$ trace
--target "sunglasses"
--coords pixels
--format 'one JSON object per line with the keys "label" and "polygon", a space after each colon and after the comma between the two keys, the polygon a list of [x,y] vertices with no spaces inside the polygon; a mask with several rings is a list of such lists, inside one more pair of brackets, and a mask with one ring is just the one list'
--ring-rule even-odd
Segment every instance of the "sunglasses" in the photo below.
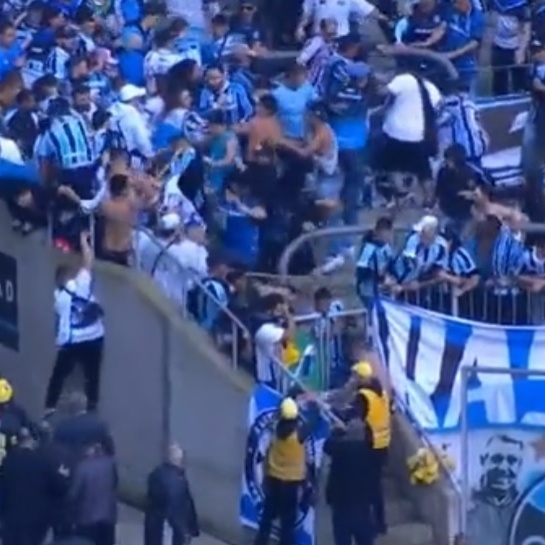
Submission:
{"label": "sunglasses", "polygon": [[256,6],[250,5],[242,5],[241,8],[242,11],[254,11],[255,7]]}

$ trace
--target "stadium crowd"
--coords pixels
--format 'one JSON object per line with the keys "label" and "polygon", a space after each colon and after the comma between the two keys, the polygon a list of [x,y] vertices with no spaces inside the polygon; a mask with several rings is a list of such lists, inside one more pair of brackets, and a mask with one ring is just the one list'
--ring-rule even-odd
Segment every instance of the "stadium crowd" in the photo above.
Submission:
{"label": "stadium crowd", "polygon": [[[432,309],[496,323],[542,323],[545,282],[545,235],[524,236],[525,222],[545,220],[541,169],[544,159],[545,51],[544,2],[497,1],[492,61],[496,68],[493,85],[497,95],[527,88],[533,101],[525,124],[521,158],[524,183],[516,205],[504,204],[493,175],[482,166],[489,142],[475,104],[479,52],[485,30],[484,8],[469,0],[454,0],[449,6],[434,0],[419,0],[403,14],[387,1],[375,6],[364,0],[305,0],[298,14],[274,1],[263,6],[244,0],[228,13],[217,2],[121,0],[112,4],[60,0],[4,3],[0,23],[0,194],[10,210],[14,229],[26,235],[37,229],[48,228],[57,248],[82,253],[83,267],[59,267],[55,292],[58,355],[48,389],[44,425],[36,426],[17,408],[18,424],[13,431],[1,429],[20,446],[12,452],[49,460],[40,450],[52,446],[54,464],[29,461],[40,469],[44,505],[27,512],[48,514],[29,523],[13,506],[30,494],[10,495],[8,456],[0,471],[0,514],[3,518],[6,544],[39,544],[50,527],[63,538],[63,528],[98,545],[114,544],[116,474],[113,444],[94,410],[99,404],[99,377],[104,337],[101,306],[92,290],[92,255],[124,267],[139,263],[216,338],[226,337],[225,308],[240,321],[243,331],[238,355],[259,381],[276,385],[272,360],[282,356],[298,359],[293,291],[248,282],[248,272],[274,272],[280,255],[291,240],[320,227],[358,226],[368,209],[383,206],[384,214],[358,245],[349,235],[330,238],[322,261],[306,245],[291,263],[291,273],[328,275],[355,261],[357,294],[366,309],[379,291]],[[352,368],[361,358],[361,345],[339,346],[343,305],[326,289],[319,289],[309,310],[318,313],[315,329],[333,331],[330,363],[341,367],[338,382],[349,378],[349,422],[375,472],[371,497],[354,496],[355,507],[373,506],[375,530],[344,507],[336,513],[337,545],[351,542],[352,534],[364,544],[387,530],[379,477],[390,438],[388,400],[367,367]],[[363,18],[376,21],[395,45],[381,52],[431,51],[454,65],[460,77],[454,81],[436,69],[431,60],[408,55],[387,79],[367,61],[371,49],[362,45]],[[146,545],[160,544],[169,483],[183,477],[183,453],[173,445],[166,464],[151,474],[149,488],[150,509],[146,517]],[[292,500],[295,487],[282,481],[301,481],[303,453],[294,437],[298,409],[289,403],[282,405],[280,441],[291,438],[298,464],[294,474],[271,473],[277,487],[267,517],[278,516],[278,497]],[[83,365],[87,400],[76,399],[67,441],[53,425],[64,382],[77,362]],[[167,520],[174,530],[173,543],[184,543],[199,530],[186,481],[176,493],[186,520]],[[409,201],[421,207],[422,215],[399,248],[394,243],[395,212]],[[339,498],[341,479],[350,488],[350,476],[343,472],[343,442],[336,435],[327,446],[341,477],[332,480],[332,497]],[[277,44],[302,46],[289,60],[278,62],[268,51]],[[362,424],[371,410],[373,424],[389,428],[383,443]],[[0,381],[0,409],[13,406],[11,385]],[[176,274],[158,274],[166,258],[176,264]],[[92,504],[95,483],[103,484],[99,506]],[[267,519],[257,541],[263,543],[268,535]],[[272,14],[272,30],[261,22]],[[70,451],[58,458],[58,445]],[[29,470],[23,463],[18,479]]]}

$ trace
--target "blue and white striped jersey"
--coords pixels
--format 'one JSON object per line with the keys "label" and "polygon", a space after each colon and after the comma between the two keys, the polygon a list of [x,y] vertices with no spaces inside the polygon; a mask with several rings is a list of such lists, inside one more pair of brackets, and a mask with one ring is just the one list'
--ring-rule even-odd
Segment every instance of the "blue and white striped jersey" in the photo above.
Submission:
{"label": "blue and white striped jersey", "polygon": [[84,123],[80,117],[73,115],[65,115],[53,120],[50,127],[46,132],[41,140],[36,152],[39,158],[45,158],[53,160],[61,169],[71,169],[83,167],[92,164],[95,158],[93,151],[93,144]]}
{"label": "blue and white striped jersey", "polygon": [[454,143],[462,145],[469,160],[478,160],[485,155],[488,148],[489,139],[480,121],[478,111],[475,103],[464,93],[451,95],[444,98],[440,105],[439,124],[440,124],[439,137],[442,147],[445,149]]}
{"label": "blue and white striped jersey", "polygon": [[60,81],[68,79],[69,75],[68,65],[70,58],[70,54],[60,47],[55,47],[48,56],[45,62],[45,71],[52,74]]}

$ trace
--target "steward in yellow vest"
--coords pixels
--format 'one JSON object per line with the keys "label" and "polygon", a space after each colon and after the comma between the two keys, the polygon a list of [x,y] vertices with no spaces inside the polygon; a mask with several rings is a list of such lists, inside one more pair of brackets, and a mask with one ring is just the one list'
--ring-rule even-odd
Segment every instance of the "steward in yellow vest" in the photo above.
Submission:
{"label": "steward in yellow vest", "polygon": [[387,461],[387,456],[391,438],[391,422],[390,401],[387,394],[376,377],[372,376],[365,381],[365,386],[357,393],[367,401],[367,408],[366,421],[373,432],[373,449],[376,480],[373,487],[372,505],[377,532],[384,535],[387,530],[382,482],[382,478]]}
{"label": "steward in yellow vest", "polygon": [[259,526],[254,545],[266,545],[269,540],[270,534],[274,520],[280,519],[280,545],[294,545],[298,508],[299,491],[307,478],[307,467],[306,450],[304,444],[309,435],[310,429],[303,426],[299,421],[299,410],[295,401],[290,397],[283,399],[279,409],[279,419],[267,453],[264,471],[264,504]]}

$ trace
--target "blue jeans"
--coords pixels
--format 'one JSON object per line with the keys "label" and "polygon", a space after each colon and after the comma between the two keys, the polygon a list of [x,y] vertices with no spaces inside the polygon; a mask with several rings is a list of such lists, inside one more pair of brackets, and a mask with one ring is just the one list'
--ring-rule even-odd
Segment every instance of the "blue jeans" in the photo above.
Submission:
{"label": "blue jeans", "polygon": [[371,195],[370,188],[365,187],[364,179],[365,173],[364,169],[365,165],[365,160],[364,149],[339,150],[339,160],[344,176],[344,184],[341,193],[341,199],[343,203],[343,218],[346,225],[357,225],[358,221],[358,206],[361,200],[362,190],[364,193],[364,204],[371,205]]}

